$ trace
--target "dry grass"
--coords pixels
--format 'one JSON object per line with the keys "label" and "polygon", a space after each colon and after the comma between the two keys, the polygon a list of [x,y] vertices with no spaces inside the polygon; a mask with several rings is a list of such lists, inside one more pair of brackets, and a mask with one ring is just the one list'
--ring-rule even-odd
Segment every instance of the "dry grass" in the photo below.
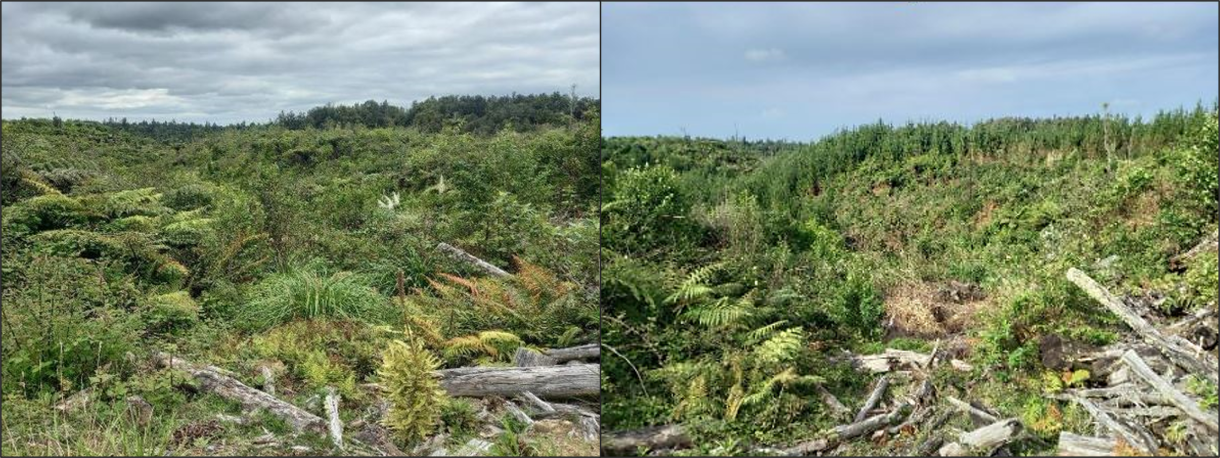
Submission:
{"label": "dry grass", "polygon": [[887,291],[885,302],[886,313],[892,321],[891,334],[898,336],[911,336],[925,338],[943,337],[960,334],[974,325],[979,311],[988,308],[991,302],[978,291],[972,289],[967,285],[951,283],[940,284],[921,282],[909,282],[895,286]]}

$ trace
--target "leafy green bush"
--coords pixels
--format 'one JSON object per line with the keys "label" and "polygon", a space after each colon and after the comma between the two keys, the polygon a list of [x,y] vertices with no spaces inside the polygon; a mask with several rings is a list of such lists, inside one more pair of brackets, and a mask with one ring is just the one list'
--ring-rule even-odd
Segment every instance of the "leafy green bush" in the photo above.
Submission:
{"label": "leafy green bush", "polygon": [[3,375],[4,393],[32,393],[53,389],[70,391],[83,385],[99,366],[112,365],[117,368],[124,365],[123,355],[137,344],[141,322],[137,315],[128,311],[135,305],[137,293],[131,279],[114,273],[112,265],[93,263],[84,259],[52,257],[36,257],[25,270],[25,276],[21,284],[6,284],[3,290]]}
{"label": "leafy green bush", "polygon": [[642,168],[633,168],[625,172],[617,179],[612,199],[602,207],[603,247],[621,253],[642,253],[661,248],[675,250],[686,244],[691,232],[688,221],[690,206],[677,186],[677,174],[667,166],[654,166]]}
{"label": "leafy green bush", "polygon": [[198,320],[200,307],[185,290],[158,295],[148,299],[145,311],[145,319],[151,331],[156,332],[161,332],[179,330],[192,325]]}
{"label": "leafy green bush", "polygon": [[409,338],[407,342],[395,340],[390,342],[383,355],[383,363],[376,373],[390,405],[382,423],[408,444],[425,438],[435,430],[440,419],[443,407],[449,400],[432,372],[440,366],[437,358],[425,348],[419,340]]}

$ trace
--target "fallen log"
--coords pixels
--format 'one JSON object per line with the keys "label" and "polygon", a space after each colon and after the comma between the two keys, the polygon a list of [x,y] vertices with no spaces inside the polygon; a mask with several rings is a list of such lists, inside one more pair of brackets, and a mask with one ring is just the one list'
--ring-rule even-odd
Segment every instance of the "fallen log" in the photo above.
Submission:
{"label": "fallen log", "polygon": [[1112,456],[1116,455],[1117,442],[1112,438],[1101,438],[1082,436],[1067,432],[1061,432],[1058,439],[1057,456]]}
{"label": "fallen log", "polygon": [[1188,416],[1214,432],[1220,432],[1220,426],[1216,414],[1205,412],[1199,408],[1198,403],[1179,391],[1149,368],[1139,355],[1132,350],[1124,354],[1122,359],[1135,374],[1153,387],[1174,405],[1180,409]]}
{"label": "fallen log", "polygon": [[514,364],[518,367],[532,367],[556,365],[572,361],[598,359],[600,355],[600,347],[597,343],[573,347],[554,349],[546,349],[538,351],[519,346],[514,355]]}
{"label": "fallen log", "polygon": [[518,347],[514,354],[513,360],[516,367],[534,367],[551,366],[556,365],[557,361],[553,358],[545,355],[540,352],[524,347]]}
{"label": "fallen log", "polygon": [[343,435],[343,424],[340,418],[339,411],[339,396],[334,388],[327,386],[327,395],[325,399],[325,405],[329,420],[328,425],[331,439],[334,445],[340,450],[344,450]]}
{"label": "fallen log", "polygon": [[1083,272],[1071,267],[1067,273],[1067,278],[1083,290],[1090,296],[1118,316],[1146,342],[1155,347],[1170,360],[1179,366],[1217,384],[1220,371],[1220,363],[1192,343],[1177,336],[1167,336],[1156,329],[1141,316],[1111,294],[1103,287]]}
{"label": "fallen log", "polygon": [[868,417],[868,413],[879,404],[884,394],[890,383],[888,374],[878,379],[876,386],[870,395],[857,413],[854,419],[857,423]]}
{"label": "fallen log", "polygon": [[693,443],[681,425],[664,425],[633,430],[611,432],[601,434],[601,447],[603,455],[614,456],[625,456],[634,455],[642,450],[677,449],[688,447]]}
{"label": "fallen log", "polygon": [[815,389],[825,405],[830,409],[833,415],[842,419],[848,418],[851,414],[851,410],[844,405],[831,393],[824,387],[821,384],[815,385]]}
{"label": "fallen log", "polygon": [[1100,399],[1107,402],[1112,402],[1121,405],[1161,405],[1170,403],[1160,396],[1142,391],[1132,383],[1124,383],[1104,388],[1080,389],[1066,391],[1065,394],[1078,396],[1086,398]]}
{"label": "fallen log", "polygon": [[250,387],[239,381],[214,369],[210,366],[194,364],[166,353],[154,352],[152,358],[157,365],[183,371],[190,374],[198,381],[202,388],[224,398],[238,402],[244,407],[251,409],[262,409],[285,420],[288,425],[298,432],[311,432],[324,435],[328,428],[327,422],[320,417],[277,398],[263,391]]}
{"label": "fallen log", "polygon": [[975,430],[962,434],[957,441],[942,446],[937,453],[942,456],[965,456],[976,450],[980,450],[984,452],[983,456],[990,456],[994,451],[1016,438],[1022,428],[1020,422],[1014,418],[999,421]]}
{"label": "fallen log", "polygon": [[511,401],[505,400],[504,403],[505,410],[507,410],[509,414],[528,427],[533,425],[536,422],[531,418]]}
{"label": "fallen log", "polygon": [[569,398],[583,396],[596,396],[600,394],[600,383],[599,366],[594,364],[533,367],[472,367],[440,370],[436,372],[441,386],[451,396],[483,397],[495,395],[509,397],[528,391],[542,398]]}
{"label": "fallen log", "polygon": [[548,414],[557,412],[554,406],[539,398],[530,391],[526,391],[521,394],[522,398],[539,409],[543,414]]}
{"label": "fallen log", "polygon": [[[1078,396],[1069,395],[1065,398],[1075,402],[1085,409],[1094,419],[1101,426],[1124,441],[1132,447],[1144,453],[1153,453],[1157,448],[1157,441],[1143,428],[1138,429],[1121,423],[1104,410],[1088,399]],[[1059,399],[1064,399],[1064,397],[1055,397]]]}
{"label": "fallen log", "polygon": [[1183,253],[1172,256],[1169,260],[1171,269],[1179,269],[1199,255],[1208,251],[1215,250],[1220,246],[1220,231],[1215,231],[1205,237],[1195,246]]}
{"label": "fallen log", "polygon": [[887,413],[879,414],[860,421],[849,424],[834,427],[819,434],[817,439],[800,443],[792,447],[781,450],[779,454],[787,456],[802,456],[827,450],[843,441],[869,434],[895,423],[905,415],[905,405]]}
{"label": "fallen log", "polygon": [[555,359],[557,363],[563,363],[572,360],[583,360],[596,359],[600,357],[600,344],[588,344],[573,347],[554,349],[550,349],[542,351],[544,355]]}
{"label": "fallen log", "polygon": [[967,413],[975,425],[984,425],[993,424],[1001,420],[998,417],[969,403],[963,401],[951,396],[947,396],[946,400],[955,407],[961,411]]}
{"label": "fallen log", "polygon": [[461,249],[450,245],[444,242],[439,242],[436,249],[446,253],[452,258],[458,261],[472,265],[495,277],[506,277],[511,276],[509,273],[479,258],[472,255]]}
{"label": "fallen log", "polygon": [[870,355],[855,355],[848,353],[845,357],[857,370],[866,370],[873,373],[887,373],[899,366],[906,366],[922,370],[932,363],[933,356],[911,351],[892,349],[887,349],[882,353]]}

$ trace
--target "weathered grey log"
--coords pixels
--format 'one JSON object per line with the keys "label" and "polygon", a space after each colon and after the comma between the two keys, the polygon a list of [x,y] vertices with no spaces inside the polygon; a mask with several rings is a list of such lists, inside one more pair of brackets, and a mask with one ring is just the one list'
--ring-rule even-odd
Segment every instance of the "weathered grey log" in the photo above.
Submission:
{"label": "weathered grey log", "polygon": [[943,438],[938,436],[933,436],[922,443],[915,448],[915,452],[910,456],[930,456],[942,446],[944,442]]}
{"label": "weathered grey log", "polygon": [[1063,393],[1069,396],[1062,399],[1071,401],[1070,395],[1098,399],[1123,405],[1159,405],[1170,403],[1158,395],[1145,392],[1131,382],[1102,388],[1068,390]]}
{"label": "weathered grey log", "polygon": [[848,418],[851,414],[851,410],[844,405],[831,393],[824,387],[821,384],[815,385],[815,389],[825,405],[831,410],[832,414],[843,419]]}
{"label": "weathered grey log", "polygon": [[521,397],[544,413],[555,413],[556,409],[551,404],[544,401],[529,391],[525,391],[521,393]]}
{"label": "weathered grey log", "polygon": [[555,359],[557,363],[563,363],[572,360],[581,360],[598,359],[600,356],[600,344],[588,344],[573,347],[543,350],[542,354]]}
{"label": "weathered grey log", "polygon": [[875,415],[861,421],[835,427],[818,434],[816,439],[800,443],[794,446],[781,450],[779,454],[787,456],[802,456],[827,450],[843,441],[869,434],[895,423],[905,415],[905,408],[898,408],[886,413]]}
{"label": "weathered grey log", "polygon": [[1082,436],[1067,432],[1060,432],[1058,440],[1057,456],[1116,456],[1117,441],[1112,438],[1102,438]]}
{"label": "weathered grey log", "polygon": [[959,410],[967,414],[975,425],[989,425],[1001,421],[998,417],[990,413],[971,404],[958,399],[952,396],[947,396],[945,399],[951,404]]}
{"label": "weathered grey log", "polygon": [[963,434],[959,436],[958,441],[944,445],[939,450],[940,456],[964,456],[975,450],[982,450],[986,456],[990,456],[992,452],[1016,438],[1022,429],[1020,421],[1014,418],[1002,420]]}
{"label": "weathered grey log", "polygon": [[548,412],[538,409],[533,411],[533,417],[540,419],[548,418],[558,416],[567,416],[579,418],[590,417],[600,417],[600,415],[589,410],[575,405],[559,403],[549,402],[547,403],[553,410]]}
{"label": "weathered grey log", "polygon": [[1188,397],[1151,370],[1139,355],[1132,350],[1124,354],[1122,359],[1135,374],[1155,388],[1160,393],[1188,416],[1214,432],[1220,432],[1220,422],[1216,413],[1212,412],[1205,412],[1199,407],[1197,402]]}
{"label": "weathered grey log", "polygon": [[530,417],[511,401],[504,400],[505,410],[516,419],[528,427],[534,424],[534,420]]}
{"label": "weathered grey log", "polygon": [[1126,425],[1113,418],[1110,414],[1088,399],[1083,397],[1070,395],[1066,398],[1075,402],[1085,409],[1094,419],[1101,426],[1124,441],[1132,447],[1145,453],[1153,453],[1157,448],[1157,442],[1146,430]]}
{"label": "weathered grey log", "polygon": [[275,385],[275,379],[274,374],[270,367],[266,365],[262,365],[260,368],[260,372],[263,378],[262,382],[263,390],[272,396],[276,396]]}
{"label": "weathered grey log", "polygon": [[435,247],[439,250],[444,252],[454,259],[474,266],[493,276],[500,277],[509,277],[509,273],[493,265],[458,248],[443,242],[441,242]]}
{"label": "weathered grey log", "polygon": [[573,347],[554,349],[548,349],[537,351],[519,346],[514,355],[514,364],[519,367],[532,367],[556,365],[579,360],[591,360],[600,358],[600,347],[597,343]]}
{"label": "weathered grey log", "polygon": [[537,351],[523,347],[518,347],[514,354],[514,365],[518,367],[531,367],[552,366],[557,364],[556,359],[545,355]]}
{"label": "weathered grey log", "polygon": [[912,393],[911,400],[916,404],[923,405],[927,402],[931,402],[935,394],[935,388],[930,379],[924,378],[919,384],[916,390]]}
{"label": "weathered grey log", "polygon": [[1118,316],[1146,342],[1155,347],[1176,364],[1216,384],[1220,373],[1220,363],[1190,342],[1177,336],[1167,336],[1156,329],[1141,316],[1111,294],[1103,287],[1083,272],[1071,267],[1067,273],[1067,278],[1083,290],[1090,296]]}
{"label": "weathered grey log", "polygon": [[878,379],[875,387],[854,418],[854,421],[859,422],[868,417],[868,413],[878,405],[889,385],[890,381],[887,374]]}
{"label": "weathered grey log", "polygon": [[528,391],[542,398],[567,398],[583,396],[595,396],[600,394],[600,383],[599,366],[594,364],[576,365],[502,368],[496,367],[475,367],[448,369],[437,371],[441,387],[451,396],[463,396],[478,397],[495,395],[509,397]]}
{"label": "weathered grey log", "polygon": [[887,430],[888,435],[895,435],[899,434],[905,430],[917,430],[919,425],[929,418],[934,413],[935,409],[931,408],[924,408],[916,410],[901,423],[895,426],[891,426]]}
{"label": "weathered grey log", "polygon": [[1206,236],[1196,245],[1184,253],[1172,256],[1169,260],[1172,267],[1180,267],[1184,264],[1192,260],[1199,255],[1208,251],[1216,250],[1220,245],[1220,231],[1216,231]]}
{"label": "weathered grey log", "polygon": [[328,424],[330,436],[334,445],[341,450],[344,448],[343,437],[343,424],[340,418],[339,411],[339,396],[334,388],[327,386],[327,395],[324,401],[329,420]]}
{"label": "weathered grey log", "polygon": [[316,415],[276,398],[268,393],[248,386],[236,379],[215,370],[210,366],[198,365],[166,353],[154,352],[153,361],[159,366],[172,368],[189,373],[198,381],[202,388],[224,398],[238,402],[243,406],[250,409],[263,409],[285,420],[288,425],[298,432],[306,431],[324,435],[327,430],[327,422]]}
{"label": "weathered grey log", "polygon": [[870,355],[854,355],[847,353],[845,359],[851,362],[852,366],[857,369],[864,370],[874,373],[887,373],[900,366],[906,366],[917,369],[927,368],[931,363],[933,356],[911,351],[892,349],[887,349],[882,353]]}
{"label": "weathered grey log", "polygon": [[601,434],[601,447],[603,455],[614,456],[623,456],[634,455],[640,450],[680,449],[689,447],[693,443],[681,425],[663,425],[633,430],[609,432]]}

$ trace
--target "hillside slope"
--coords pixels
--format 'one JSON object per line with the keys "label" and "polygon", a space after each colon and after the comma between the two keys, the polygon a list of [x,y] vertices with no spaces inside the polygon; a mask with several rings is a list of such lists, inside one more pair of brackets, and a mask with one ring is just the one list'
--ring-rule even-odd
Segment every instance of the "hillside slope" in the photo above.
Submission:
{"label": "hillside slope", "polygon": [[[668,453],[769,453],[822,437],[835,425],[850,423],[883,376],[891,386],[867,415],[896,411],[927,382],[939,401],[914,406],[919,422],[842,443],[821,444],[829,454],[910,454],[952,429],[973,430],[970,417],[946,414],[947,397],[976,402],[998,418],[1017,418],[1025,431],[1007,447],[1014,453],[1054,453],[1060,431],[1095,436],[1091,416],[1075,403],[1048,398],[1069,388],[1107,385],[1106,376],[1063,370],[1053,357],[1065,350],[1099,347],[1132,339],[1133,332],[1064,276],[1070,267],[1082,269],[1117,295],[1154,296],[1145,315],[1158,324],[1216,308],[1216,253],[1176,264],[1169,261],[1217,230],[1216,109],[1167,112],[1147,122],[1108,116],[1043,120],[1001,119],[966,127],[944,123],[903,126],[869,125],[837,133],[812,144],[767,145],[684,138],[609,138],[605,143],[606,202],[603,207],[603,344],[622,356],[605,362],[603,399],[607,430],[622,431],[653,425],[680,425],[690,441]],[[938,354],[936,370],[905,367],[906,374],[873,374],[849,363],[887,348]],[[1196,431],[1179,416],[1169,416],[1153,428],[1179,431],[1161,446],[1171,451],[1198,453],[1186,442]],[[1216,381],[1190,383],[1208,410],[1215,412]],[[1206,347],[1215,356],[1214,337]]]}

